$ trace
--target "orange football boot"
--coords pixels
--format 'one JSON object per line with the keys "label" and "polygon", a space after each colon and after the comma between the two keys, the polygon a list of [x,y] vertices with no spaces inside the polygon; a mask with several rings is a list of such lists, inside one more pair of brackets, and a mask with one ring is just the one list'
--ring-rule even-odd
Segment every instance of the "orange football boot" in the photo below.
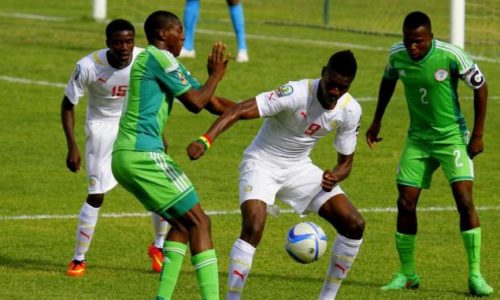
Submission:
{"label": "orange football boot", "polygon": [[163,253],[161,248],[159,248],[155,247],[154,243],[152,243],[149,248],[148,251],[150,258],[151,256],[152,262],[152,269],[156,272],[160,273],[162,271],[163,261]]}

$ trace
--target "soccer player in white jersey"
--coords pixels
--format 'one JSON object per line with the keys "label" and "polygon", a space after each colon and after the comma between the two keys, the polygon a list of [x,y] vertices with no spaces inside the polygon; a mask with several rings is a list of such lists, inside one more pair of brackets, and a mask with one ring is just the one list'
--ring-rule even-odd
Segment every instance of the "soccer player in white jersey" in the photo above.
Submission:
{"label": "soccer player in white jersey", "polygon": [[[307,79],[289,82],[272,91],[262,93],[231,108],[218,118],[206,133],[187,147],[188,154],[191,159],[198,159],[210,146],[212,142],[218,135],[240,119],[267,118],[250,146],[245,150],[243,160],[240,166],[239,194],[243,222],[240,237],[234,242],[230,255],[227,300],[240,299],[243,288],[249,274],[256,249],[262,237],[265,225],[267,208],[275,203],[276,198],[289,205],[299,214],[316,213],[335,227],[338,233],[333,245],[330,262],[319,299],[334,299],[341,284],[352,264],[361,246],[365,223],[363,218],[340,187],[339,182],[347,178],[351,171],[361,116],[361,108],[357,101],[347,92],[354,79],[357,67],[356,61],[351,51],[345,50],[333,54],[322,71],[320,79]],[[309,155],[316,142],[331,132],[335,133],[334,146],[337,151],[337,160],[335,167],[323,171],[312,162]]]}
{"label": "soccer player in white jersey", "polygon": [[[495,291],[485,280],[480,270],[481,228],[478,215],[475,208],[472,195],[474,175],[472,159],[483,151],[484,145],[483,138],[487,104],[487,83],[479,68],[462,49],[433,38],[430,18],[424,12],[416,11],[408,14],[403,23],[403,41],[394,45],[389,52],[389,59],[380,84],[378,101],[372,123],[366,133],[366,141],[371,148],[383,139],[379,137],[384,112],[389,103],[399,78],[403,84],[410,117],[408,134],[401,156],[396,177],[398,193],[397,206],[398,210],[395,240],[400,262],[400,269],[393,278],[382,290],[398,290],[419,288],[420,278],[416,272],[415,247],[418,228],[417,215],[417,206],[421,190],[429,188],[434,171],[440,166],[448,181],[460,217],[459,226],[467,257],[469,275],[468,282],[470,294],[478,296],[489,296]],[[464,116],[461,112],[457,90],[459,79],[464,81],[473,91],[474,105],[474,119],[472,132],[468,131]]]}
{"label": "soccer player in white jersey", "polygon": [[[110,22],[106,28],[106,44],[108,48],[96,51],[84,57],[78,62],[66,88],[61,107],[61,116],[68,147],[66,162],[68,169],[72,172],[80,171],[81,164],[81,157],[74,130],[74,108],[87,90],[88,96],[85,130],[86,134],[86,166],[88,182],[88,194],[80,212],[73,260],[69,264],[66,275],[73,276],[82,276],[86,271],[86,264],[85,255],[91,243],[98,217],[98,213],[104,199],[104,194],[116,186],[117,182],[111,172],[111,156],[113,144],[116,138],[120,118],[124,101],[128,88],[131,63],[142,49],[134,47],[135,30],[131,22],[121,19],[117,19]],[[154,271],[160,272],[163,262],[162,247],[169,224],[158,215],[152,214],[155,240],[148,249]]]}

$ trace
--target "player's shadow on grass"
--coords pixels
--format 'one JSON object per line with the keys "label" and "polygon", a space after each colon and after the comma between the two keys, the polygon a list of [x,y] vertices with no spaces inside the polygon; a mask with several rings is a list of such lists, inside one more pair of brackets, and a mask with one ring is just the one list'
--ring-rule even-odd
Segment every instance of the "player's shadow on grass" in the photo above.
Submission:
{"label": "player's shadow on grass", "polygon": [[[67,264],[68,262],[65,261],[39,259],[32,259],[28,258],[18,259],[2,255],[0,255],[0,267],[11,269],[16,269],[51,272],[66,272]],[[135,272],[145,274],[151,273],[152,274],[157,274],[149,268],[149,264],[144,266],[143,268],[139,267],[131,267],[125,264],[121,266],[98,263],[93,263],[91,264],[87,264],[87,268],[90,272],[94,272],[101,270],[123,272]]]}
{"label": "player's shadow on grass", "polygon": [[[264,274],[257,271],[252,271],[250,276],[253,278],[258,278],[263,281],[268,282],[278,281],[280,280],[292,282],[303,283],[304,281],[313,282],[317,282],[318,286],[321,286],[324,280],[324,277],[300,276],[295,276],[289,273],[280,275],[281,274]],[[362,286],[381,287],[377,283],[366,281],[359,281],[347,279],[342,285],[346,284],[358,286]],[[227,277],[228,273],[226,272],[219,272],[220,277]]]}
{"label": "player's shadow on grass", "polygon": [[[385,295],[389,297],[400,296],[403,300],[405,297],[405,293],[411,293],[412,296],[416,296],[420,292],[423,298],[433,295],[446,294],[464,297],[470,296],[469,292],[447,289],[449,290],[442,290],[426,288],[425,286],[421,286],[419,289],[410,291],[409,290],[393,291],[381,291],[380,287],[386,284],[385,282],[374,282],[372,281],[347,278],[342,284],[342,286],[346,286],[372,288],[380,292],[381,298]],[[291,286],[295,282],[300,284],[305,281],[316,282],[319,288],[323,283],[324,277],[296,276],[289,274],[279,275],[281,274],[264,274],[256,272],[252,272],[250,277],[256,277],[263,281],[269,282],[282,280],[291,282]],[[227,277],[228,273],[226,272],[220,272],[220,277]],[[465,290],[468,286],[464,286]]]}

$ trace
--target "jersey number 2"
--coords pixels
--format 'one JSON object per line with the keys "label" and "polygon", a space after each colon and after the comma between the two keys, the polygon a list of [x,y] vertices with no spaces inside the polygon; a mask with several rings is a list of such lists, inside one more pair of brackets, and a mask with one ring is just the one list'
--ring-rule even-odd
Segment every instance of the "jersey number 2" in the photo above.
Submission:
{"label": "jersey number 2", "polygon": [[427,95],[427,90],[424,88],[420,88],[419,91],[421,94],[421,102],[424,104],[429,104],[429,103],[425,98]]}

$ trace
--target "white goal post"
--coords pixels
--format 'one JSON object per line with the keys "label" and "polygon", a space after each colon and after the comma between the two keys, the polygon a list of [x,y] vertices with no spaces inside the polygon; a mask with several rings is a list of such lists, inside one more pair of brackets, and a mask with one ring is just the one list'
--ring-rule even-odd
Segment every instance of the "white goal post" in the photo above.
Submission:
{"label": "white goal post", "polygon": [[465,0],[451,0],[450,7],[451,7],[450,12],[450,43],[451,43],[464,49],[465,36],[464,38],[465,32]]}
{"label": "white goal post", "polygon": [[93,18],[97,21],[102,21],[106,19],[107,15],[107,0],[93,0]]}

